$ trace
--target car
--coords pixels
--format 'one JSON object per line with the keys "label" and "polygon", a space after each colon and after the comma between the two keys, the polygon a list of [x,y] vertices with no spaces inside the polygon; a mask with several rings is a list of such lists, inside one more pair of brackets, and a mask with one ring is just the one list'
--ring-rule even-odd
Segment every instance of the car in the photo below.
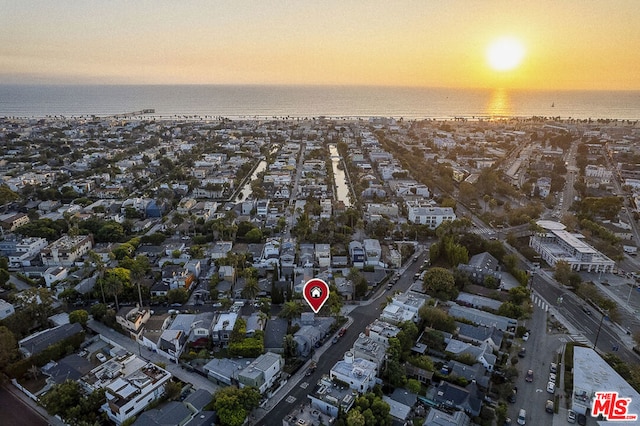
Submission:
{"label": "car", "polygon": [[102,363],[106,362],[107,359],[105,355],[101,353],[97,353],[96,356],[97,359]]}
{"label": "car", "polygon": [[520,409],[519,412],[517,419],[517,423],[520,425],[525,425],[526,423],[526,410],[522,409]]}
{"label": "car", "polygon": [[533,370],[529,369],[526,374],[525,379],[526,382],[533,382]]}
{"label": "car", "polygon": [[529,333],[527,330],[527,333],[526,331],[522,337],[522,340],[526,342],[527,340],[528,342],[529,337]]}
{"label": "car", "polygon": [[550,363],[550,372],[555,374],[556,372],[557,374],[557,364],[555,363]]}
{"label": "car", "polygon": [[508,398],[508,402],[513,403],[517,402],[516,401],[517,393],[517,387],[514,387],[512,390],[512,391]]}
{"label": "car", "polygon": [[569,423],[576,423],[576,413],[572,410],[568,410],[567,417],[568,424]]}
{"label": "car", "polygon": [[526,348],[522,348],[518,353],[518,357],[523,358],[525,357],[526,353]]}
{"label": "car", "polygon": [[554,411],[554,404],[552,400],[547,400],[545,404],[545,411],[549,413],[553,413]]}
{"label": "car", "polygon": [[341,337],[345,334],[347,330],[345,329],[347,328],[343,328],[338,332],[338,336]]}
{"label": "car", "polygon": [[547,381],[554,383],[555,385],[556,381],[556,377],[557,378],[556,374],[552,373],[549,374],[549,380]]}
{"label": "car", "polygon": [[503,426],[510,426],[512,425],[512,421],[511,418],[506,417],[505,422],[504,422]]}
{"label": "car", "polygon": [[548,393],[553,394],[555,393],[555,383],[551,382],[548,382],[547,387],[546,389]]}
{"label": "car", "polygon": [[389,290],[392,289],[393,285],[393,283],[388,283],[386,287],[388,291]]}
{"label": "car", "polygon": [[333,345],[334,344],[338,342],[339,340],[338,336],[334,336],[332,340]]}
{"label": "car", "polygon": [[582,426],[585,426],[586,424],[586,416],[583,414],[578,414],[577,417],[577,423]]}
{"label": "car", "polygon": [[587,314],[587,315],[591,315],[591,311],[588,307],[584,306],[582,308],[583,312]]}

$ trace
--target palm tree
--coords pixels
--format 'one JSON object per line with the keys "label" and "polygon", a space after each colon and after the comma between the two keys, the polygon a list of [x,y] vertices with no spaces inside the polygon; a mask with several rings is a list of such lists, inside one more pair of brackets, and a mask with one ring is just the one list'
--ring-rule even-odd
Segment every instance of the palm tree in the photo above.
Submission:
{"label": "palm tree", "polygon": [[116,312],[120,311],[119,310],[118,294],[123,290],[124,284],[121,279],[117,274],[109,274],[104,280],[104,284],[107,288],[107,292],[113,296],[114,296],[116,308]]}
{"label": "palm tree", "polygon": [[95,251],[91,250],[88,254],[89,257],[96,266],[96,269],[98,273],[98,278],[97,280],[100,285],[103,302],[106,305],[106,301],[104,289],[104,279],[103,279],[106,266],[102,260],[101,256],[96,253]]}
{"label": "palm tree", "polygon": [[287,318],[289,325],[292,319],[299,316],[302,312],[303,309],[301,304],[296,301],[289,301],[284,303],[284,305],[279,315],[283,318]]}
{"label": "palm tree", "polygon": [[259,287],[257,279],[253,277],[247,277],[246,280],[245,285],[241,292],[243,297],[250,300],[256,299],[255,298],[260,291],[260,287]]}

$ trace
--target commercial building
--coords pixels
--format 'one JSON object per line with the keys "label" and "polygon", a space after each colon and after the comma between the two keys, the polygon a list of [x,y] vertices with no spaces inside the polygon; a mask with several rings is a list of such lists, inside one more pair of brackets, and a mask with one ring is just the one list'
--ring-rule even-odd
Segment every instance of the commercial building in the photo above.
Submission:
{"label": "commercial building", "polygon": [[536,223],[544,230],[531,236],[529,244],[541,257],[545,261],[553,268],[558,261],[565,261],[570,265],[572,270],[579,271],[583,270],[591,272],[612,272],[615,266],[615,262],[581,239],[579,235],[570,233],[565,230],[566,226],[558,222],[545,220],[541,220]]}

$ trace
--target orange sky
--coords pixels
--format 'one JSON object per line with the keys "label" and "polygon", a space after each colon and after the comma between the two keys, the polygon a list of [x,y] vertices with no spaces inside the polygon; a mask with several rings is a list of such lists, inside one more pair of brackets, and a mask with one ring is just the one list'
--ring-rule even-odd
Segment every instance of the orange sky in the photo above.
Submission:
{"label": "orange sky", "polygon": [[[353,0],[225,1],[178,1],[69,0],[62,2],[0,0],[0,83],[193,84],[351,84],[402,86],[546,89],[640,90],[640,4],[635,0],[578,0],[500,1],[426,0],[404,1]],[[520,39],[527,51],[522,65],[513,71],[498,73],[489,68],[484,54],[491,40],[506,35]]]}

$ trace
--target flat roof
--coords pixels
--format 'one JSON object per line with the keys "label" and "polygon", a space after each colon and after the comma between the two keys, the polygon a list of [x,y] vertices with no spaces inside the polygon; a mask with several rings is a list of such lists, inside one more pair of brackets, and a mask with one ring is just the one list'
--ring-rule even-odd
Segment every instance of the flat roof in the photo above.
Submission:
{"label": "flat roof", "polygon": [[[595,392],[617,391],[620,397],[627,398],[631,398],[628,408],[629,413],[640,415],[640,394],[603,359],[593,349],[579,346],[574,346],[574,385],[572,397],[572,409],[578,413],[586,414],[586,408],[591,407]],[[636,422],[614,422],[618,425],[636,425]],[[598,422],[598,424],[604,424],[604,422]]]}

